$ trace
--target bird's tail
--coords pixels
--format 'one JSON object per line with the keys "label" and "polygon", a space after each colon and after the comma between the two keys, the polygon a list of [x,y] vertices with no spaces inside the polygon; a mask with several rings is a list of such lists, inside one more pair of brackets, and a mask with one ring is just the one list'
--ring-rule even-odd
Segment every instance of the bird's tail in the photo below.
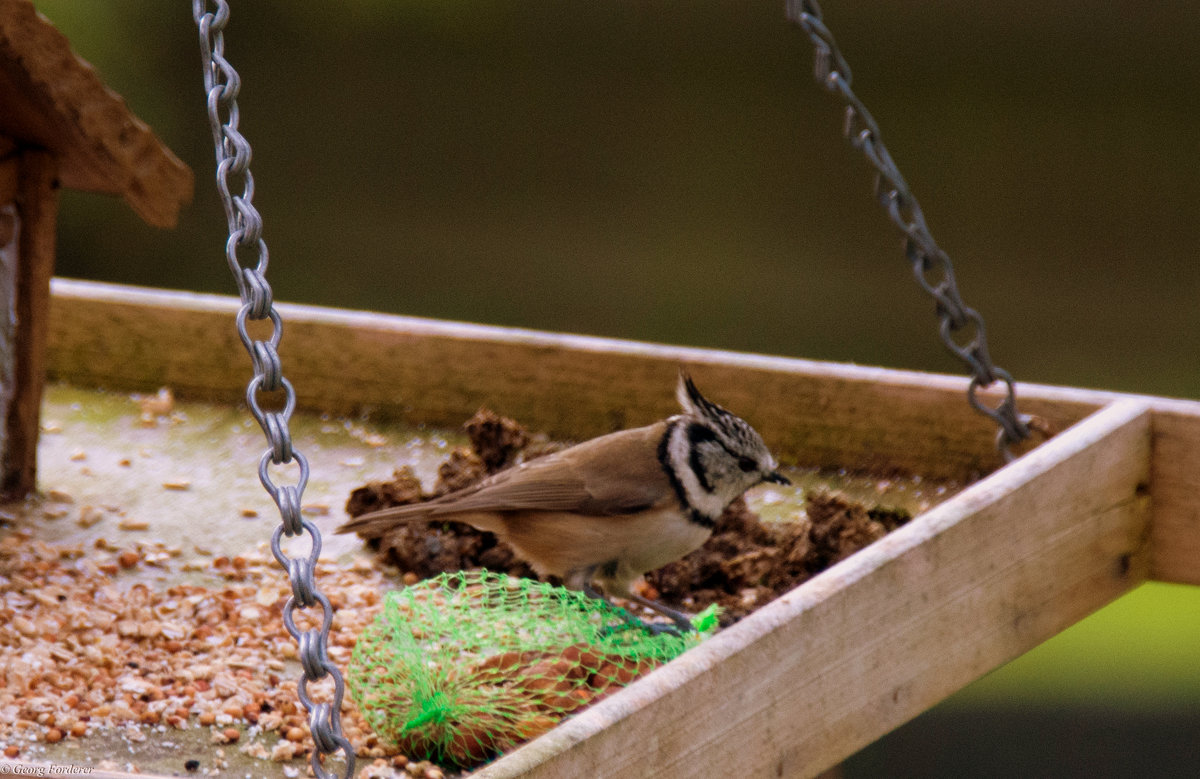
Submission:
{"label": "bird's tail", "polygon": [[341,534],[354,532],[365,538],[378,538],[397,525],[408,522],[428,519],[433,506],[423,503],[417,503],[392,507],[363,514],[348,521],[336,528],[335,532]]}

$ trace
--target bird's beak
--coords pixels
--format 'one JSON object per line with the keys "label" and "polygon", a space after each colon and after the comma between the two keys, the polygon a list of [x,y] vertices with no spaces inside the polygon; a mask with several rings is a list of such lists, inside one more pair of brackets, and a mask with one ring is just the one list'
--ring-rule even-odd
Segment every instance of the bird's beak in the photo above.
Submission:
{"label": "bird's beak", "polygon": [[782,485],[791,485],[791,481],[777,471],[772,471],[764,476],[762,480],[765,482],[770,482]]}

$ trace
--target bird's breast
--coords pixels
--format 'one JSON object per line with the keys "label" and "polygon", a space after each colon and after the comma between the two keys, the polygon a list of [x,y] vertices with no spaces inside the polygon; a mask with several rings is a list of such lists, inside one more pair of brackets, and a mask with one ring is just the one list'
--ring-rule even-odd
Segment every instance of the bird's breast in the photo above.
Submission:
{"label": "bird's breast", "polygon": [[678,559],[702,545],[712,532],[690,520],[675,506],[653,508],[633,515],[605,516],[588,516],[568,513],[534,512],[506,516],[503,529],[498,534],[541,573],[566,577],[570,572],[613,563],[632,578]]}

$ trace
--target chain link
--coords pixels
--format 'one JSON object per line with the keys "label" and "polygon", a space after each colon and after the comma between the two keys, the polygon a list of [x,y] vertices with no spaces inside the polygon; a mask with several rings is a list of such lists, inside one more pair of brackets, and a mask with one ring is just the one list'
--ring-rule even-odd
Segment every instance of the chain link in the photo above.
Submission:
{"label": "chain link", "polygon": [[[262,237],[262,219],[253,204],[254,181],[250,171],[251,146],[238,129],[240,77],[224,55],[224,30],[230,15],[228,0],[215,0],[215,10],[208,11],[208,0],[193,0],[193,16],[199,30],[208,115],[213,135],[217,166],[216,183],[227,217],[229,236],[225,248],[227,261],[238,286],[243,305],[236,318],[237,331],[252,361],[254,375],[247,385],[246,403],[269,443],[258,467],[259,479],[279,509],[281,522],[271,537],[271,551],[288,575],[293,594],[283,609],[284,626],[298,643],[302,674],[297,687],[298,696],[307,711],[314,744],[311,762],[316,777],[330,777],[322,759],[341,751],[346,764],[342,777],[353,776],[355,758],[352,746],[342,733],[340,713],[346,686],[340,671],[328,658],[327,645],[334,612],[330,600],[318,590],[313,574],[321,549],[320,530],[301,516],[301,498],[309,477],[308,460],[293,448],[289,425],[296,403],[295,390],[283,374],[278,348],[282,335],[282,319],[273,304],[271,288],[265,277],[268,261],[267,245]],[[306,556],[289,557],[282,548],[283,536],[293,537],[307,533],[312,547]],[[321,627],[302,631],[296,624],[294,611],[317,606],[321,608]],[[270,466],[294,463],[300,468],[295,484],[277,484],[270,474]],[[334,687],[330,702],[313,702],[308,684],[330,677]],[[272,333],[265,341],[251,338],[247,321],[269,320]],[[259,394],[283,392],[283,410],[264,411]],[[243,251],[251,258],[248,265],[238,255]]]}
{"label": "chain link", "polygon": [[[892,221],[905,235],[905,254],[911,265],[917,282],[934,300],[940,323],[939,335],[947,348],[968,366],[972,376],[967,395],[971,406],[994,421],[999,428],[995,444],[1006,461],[1013,459],[1011,446],[1030,437],[1030,416],[1017,413],[1014,382],[1008,372],[993,363],[988,352],[985,325],[981,315],[962,301],[955,279],[950,258],[935,242],[927,227],[923,212],[882,141],[879,128],[871,114],[851,89],[851,72],[829,29],[825,26],[817,0],[787,0],[787,18],[807,33],[815,49],[815,77],[818,83],[838,96],[846,107],[843,133],[852,146],[859,150],[876,171],[875,196]],[[997,381],[1004,383],[1005,396],[996,406],[987,406],[978,396],[978,389]]]}

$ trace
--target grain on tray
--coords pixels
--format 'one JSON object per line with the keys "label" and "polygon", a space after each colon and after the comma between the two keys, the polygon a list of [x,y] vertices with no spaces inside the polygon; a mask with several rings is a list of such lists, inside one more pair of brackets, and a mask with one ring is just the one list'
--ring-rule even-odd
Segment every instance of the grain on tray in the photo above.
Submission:
{"label": "grain on tray", "polygon": [[[65,545],[43,543],[18,530],[0,540],[0,745],[6,754],[23,755],[24,745],[84,738],[102,728],[117,731],[130,742],[143,741],[151,728],[174,730],[209,727],[214,741],[237,745],[249,754],[282,761],[306,757],[311,746],[306,716],[295,700],[298,670],[284,664],[297,658],[296,644],[281,623],[287,582],[266,548],[252,554],[215,558],[199,567],[211,584],[154,585],[138,579],[135,573],[152,560],[173,582],[181,579],[171,568],[176,550],[157,542],[127,544],[116,550],[110,543]],[[330,655],[343,664],[356,639],[380,608],[383,573],[374,566],[359,564],[337,567],[319,563],[316,572],[323,591],[338,608],[329,643]],[[365,724],[348,697],[343,704],[343,729],[359,755],[369,758],[394,757]],[[306,630],[309,615],[297,611],[297,625]]]}

